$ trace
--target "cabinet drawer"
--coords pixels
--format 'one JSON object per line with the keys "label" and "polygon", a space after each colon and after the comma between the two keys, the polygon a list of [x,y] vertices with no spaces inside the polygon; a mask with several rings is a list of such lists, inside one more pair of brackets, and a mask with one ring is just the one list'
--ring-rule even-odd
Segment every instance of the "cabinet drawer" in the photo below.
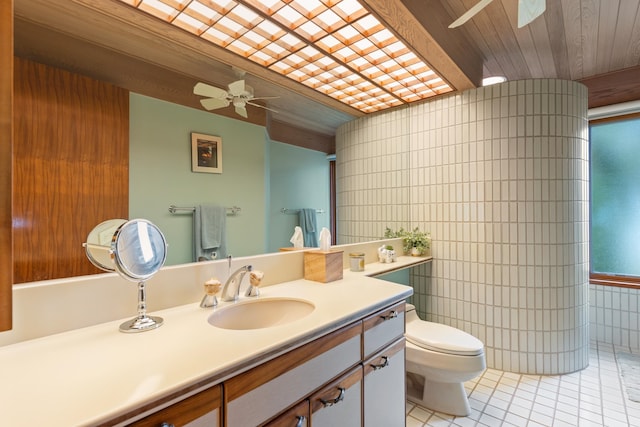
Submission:
{"label": "cabinet drawer", "polygon": [[237,376],[232,378],[224,383],[225,416],[228,427],[256,426],[271,418],[293,404],[356,364],[360,362],[362,324],[360,322],[323,337]]}
{"label": "cabinet drawer", "polygon": [[364,319],[363,350],[363,359],[365,359],[377,351],[396,340],[404,335],[405,325],[405,303],[401,302],[378,312]]}
{"label": "cabinet drawer", "polygon": [[362,424],[361,420],[362,416],[362,385],[363,371],[362,366],[358,366],[348,373],[313,395],[310,400],[311,402],[311,417],[313,427],[333,427],[337,426],[346,427],[360,427]]}
{"label": "cabinet drawer", "polygon": [[363,405],[364,411],[364,425],[368,427],[384,427],[404,425],[405,421],[405,341],[404,337],[375,355],[364,363],[363,393],[364,399]]}
{"label": "cabinet drawer", "polygon": [[305,427],[309,426],[309,400],[304,400],[291,409],[280,415],[265,425],[264,427]]}
{"label": "cabinet drawer", "polygon": [[195,427],[206,426],[211,427],[221,425],[222,386],[217,385],[210,388],[165,408],[146,417],[127,425],[134,427],[156,427],[165,424],[177,427]]}

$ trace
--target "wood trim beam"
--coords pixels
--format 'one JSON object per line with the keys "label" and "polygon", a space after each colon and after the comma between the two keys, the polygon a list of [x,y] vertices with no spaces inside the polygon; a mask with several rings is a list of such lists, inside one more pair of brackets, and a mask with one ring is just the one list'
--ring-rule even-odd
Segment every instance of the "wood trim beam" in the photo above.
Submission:
{"label": "wood trim beam", "polygon": [[640,100],[640,66],[636,66],[617,71],[577,80],[588,87],[588,107],[592,108],[632,101]]}
{"label": "wood trim beam", "polygon": [[271,120],[267,128],[268,133],[271,140],[285,143],[329,154],[335,154],[335,136],[323,134],[300,128],[281,121]]}
{"label": "wood trim beam", "polygon": [[482,75],[482,59],[468,49],[462,52],[457,48],[455,61],[444,46],[449,43],[448,49],[455,44],[465,46],[465,42],[458,38],[454,43],[455,33],[449,31],[445,33],[446,28],[442,21],[447,22],[450,18],[440,3],[408,0],[360,0],[367,8],[390,28],[394,29],[397,36],[413,47],[415,53],[421,57],[430,67],[456,90],[461,91],[478,87],[481,83]]}
{"label": "wood trim beam", "polygon": [[12,205],[13,119],[13,0],[0,1],[0,67],[3,71],[0,75],[0,252],[3,256],[0,256],[0,331],[10,330],[12,326],[12,295],[13,273],[13,243],[12,220]]}

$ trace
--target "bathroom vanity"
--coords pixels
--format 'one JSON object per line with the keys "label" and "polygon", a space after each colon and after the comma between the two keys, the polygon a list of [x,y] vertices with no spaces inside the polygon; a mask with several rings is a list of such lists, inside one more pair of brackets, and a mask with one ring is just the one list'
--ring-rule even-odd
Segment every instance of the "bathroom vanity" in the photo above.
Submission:
{"label": "bathroom vanity", "polygon": [[[162,327],[139,334],[124,334],[118,331],[120,319],[0,347],[0,406],[6,425],[92,426],[97,425],[184,425],[195,420],[208,425],[308,425],[310,418],[315,426],[345,424],[346,420],[357,425],[392,425],[391,420],[404,420],[404,300],[413,293],[411,288],[366,276],[425,262],[409,258],[393,265],[371,264],[363,274],[345,270],[343,279],[328,284],[299,279],[263,287],[259,299],[299,299],[313,304],[315,310],[301,318],[280,325],[243,330],[226,329],[213,326],[208,321],[213,311],[200,308],[197,302],[153,312],[165,319]],[[52,307],[41,314],[43,320],[64,315]],[[217,310],[234,303],[221,303]]]}

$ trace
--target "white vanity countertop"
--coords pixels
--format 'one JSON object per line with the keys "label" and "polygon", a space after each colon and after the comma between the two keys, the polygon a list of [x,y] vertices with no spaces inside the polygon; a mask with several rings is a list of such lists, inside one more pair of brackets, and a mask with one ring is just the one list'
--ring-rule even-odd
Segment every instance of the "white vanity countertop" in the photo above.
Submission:
{"label": "white vanity countertop", "polygon": [[55,427],[94,425],[124,414],[144,404],[164,397],[187,386],[207,380],[218,382],[341,327],[371,311],[381,308],[410,296],[413,290],[409,287],[366,277],[428,261],[424,258],[400,257],[396,264],[367,264],[363,273],[355,273],[345,269],[343,280],[327,283],[298,280],[262,288],[260,298],[281,296],[309,300],[317,307],[310,315],[291,323],[257,330],[224,330],[212,326],[206,321],[213,310],[200,308],[198,302],[151,313],[164,319],[164,323],[158,330],[129,334],[119,332],[119,326],[125,319],[22,342],[0,348],[0,411],[2,424],[14,427],[44,425]]}

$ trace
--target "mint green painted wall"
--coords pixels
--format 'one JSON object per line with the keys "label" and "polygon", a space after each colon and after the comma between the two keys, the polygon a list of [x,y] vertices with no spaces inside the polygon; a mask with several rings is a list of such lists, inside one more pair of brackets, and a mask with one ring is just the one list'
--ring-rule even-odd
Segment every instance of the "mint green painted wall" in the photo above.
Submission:
{"label": "mint green painted wall", "polygon": [[270,184],[271,192],[268,225],[268,243],[267,248],[269,252],[277,251],[280,247],[291,247],[290,239],[294,232],[294,228],[298,223],[298,214],[284,214],[279,211],[283,208],[293,209],[310,208],[323,210],[324,214],[317,214],[317,236],[322,227],[330,228],[330,201],[329,162],[324,153],[278,142],[271,142],[269,146],[270,166]]}
{"label": "mint green painted wall", "polygon": [[[167,208],[171,205],[191,207],[200,204],[214,203],[225,206],[239,206],[243,210],[236,216],[227,216],[228,253],[238,256],[265,253],[268,193],[267,137],[263,127],[132,93],[130,97],[130,191],[129,208],[130,218],[145,218],[153,222],[163,231],[169,243],[167,265],[192,262],[193,221],[191,213],[170,214]],[[222,137],[222,174],[191,173],[191,131]]]}
{"label": "mint green painted wall", "polygon": [[374,276],[378,279],[405,285],[410,285],[410,268],[405,268],[400,270],[380,275]]}

